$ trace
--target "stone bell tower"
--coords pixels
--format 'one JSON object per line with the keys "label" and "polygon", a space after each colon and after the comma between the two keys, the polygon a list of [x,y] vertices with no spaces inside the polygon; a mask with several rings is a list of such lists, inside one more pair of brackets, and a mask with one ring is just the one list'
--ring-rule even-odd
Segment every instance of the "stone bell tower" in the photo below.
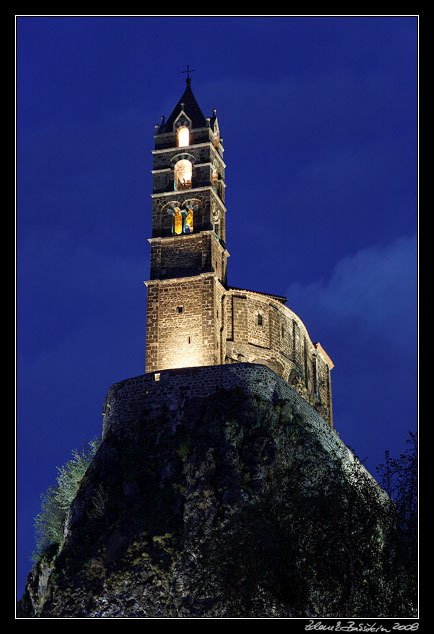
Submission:
{"label": "stone bell tower", "polygon": [[152,226],[150,279],[146,283],[148,291],[147,304],[146,373],[172,368],[212,365],[223,363],[221,324],[222,320],[222,300],[225,290],[228,251],[225,242],[225,167],[222,142],[215,109],[210,117],[204,116],[192,92],[189,71],[185,90],[168,119],[162,117],[160,125],[155,126],[155,147],[153,154]]}

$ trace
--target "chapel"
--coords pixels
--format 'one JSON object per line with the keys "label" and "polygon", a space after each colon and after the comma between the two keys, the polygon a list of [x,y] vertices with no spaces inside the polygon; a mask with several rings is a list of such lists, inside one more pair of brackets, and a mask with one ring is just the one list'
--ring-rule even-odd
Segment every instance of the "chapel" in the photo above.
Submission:
{"label": "chapel", "polygon": [[192,91],[190,73],[188,71],[185,90],[168,118],[161,117],[161,122],[155,126],[153,158],[152,233],[150,239],[150,276],[147,282],[146,373],[157,373],[169,369],[240,363],[264,364],[284,379],[333,426],[330,372],[334,364],[319,343],[313,343],[303,322],[286,304],[288,299],[279,295],[229,286],[227,279],[228,253],[226,239],[225,170],[223,141],[215,109],[209,116],[204,116]]}

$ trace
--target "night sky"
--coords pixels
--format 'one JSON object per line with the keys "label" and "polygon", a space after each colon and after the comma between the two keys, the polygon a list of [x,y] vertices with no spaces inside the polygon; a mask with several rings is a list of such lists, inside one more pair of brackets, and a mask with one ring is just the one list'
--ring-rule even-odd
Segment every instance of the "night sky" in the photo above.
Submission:
{"label": "night sky", "polygon": [[16,242],[17,256],[17,597],[22,594],[34,547],[33,519],[40,510],[40,496],[57,477],[57,468],[71,458],[71,450],[101,434],[103,402],[110,384],[144,373],[146,288],[143,282],[149,278],[153,134],[162,114],[168,118],[184,90],[187,64],[194,69],[191,87],[205,117],[215,108],[225,149],[228,268],[229,285],[288,296],[288,306],[304,321],[313,342],[319,341],[336,365],[332,373],[334,424],[342,439],[364,460],[373,475],[387,448],[396,456],[404,449],[408,431],[417,431],[417,397],[418,65],[418,21],[416,17],[144,17],[18,17],[16,50],[17,182]]}

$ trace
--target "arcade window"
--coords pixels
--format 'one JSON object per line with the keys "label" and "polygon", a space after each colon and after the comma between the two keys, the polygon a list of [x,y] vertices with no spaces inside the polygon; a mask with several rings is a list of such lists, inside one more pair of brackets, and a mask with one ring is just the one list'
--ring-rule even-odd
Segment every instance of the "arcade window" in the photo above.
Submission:
{"label": "arcade window", "polygon": [[189,207],[186,209],[175,208],[170,208],[167,213],[171,218],[171,233],[175,235],[179,235],[183,233],[189,234],[193,232],[193,208]]}

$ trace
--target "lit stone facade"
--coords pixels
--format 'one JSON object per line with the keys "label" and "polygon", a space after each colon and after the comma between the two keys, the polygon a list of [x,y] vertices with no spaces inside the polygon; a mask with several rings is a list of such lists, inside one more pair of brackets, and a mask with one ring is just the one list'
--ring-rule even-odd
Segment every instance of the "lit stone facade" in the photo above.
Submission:
{"label": "lit stone facade", "polygon": [[230,287],[227,282],[226,218],[225,195],[225,167],[222,141],[215,110],[207,119],[202,113],[191,90],[191,81],[188,77],[186,89],[168,120],[156,126],[153,160],[152,227],[150,277],[148,281],[146,351],[146,374],[171,369],[241,363],[253,363],[267,366],[286,381],[332,425],[332,404],[330,372],[334,365],[319,343],[312,343],[304,324],[285,304],[285,297]]}

